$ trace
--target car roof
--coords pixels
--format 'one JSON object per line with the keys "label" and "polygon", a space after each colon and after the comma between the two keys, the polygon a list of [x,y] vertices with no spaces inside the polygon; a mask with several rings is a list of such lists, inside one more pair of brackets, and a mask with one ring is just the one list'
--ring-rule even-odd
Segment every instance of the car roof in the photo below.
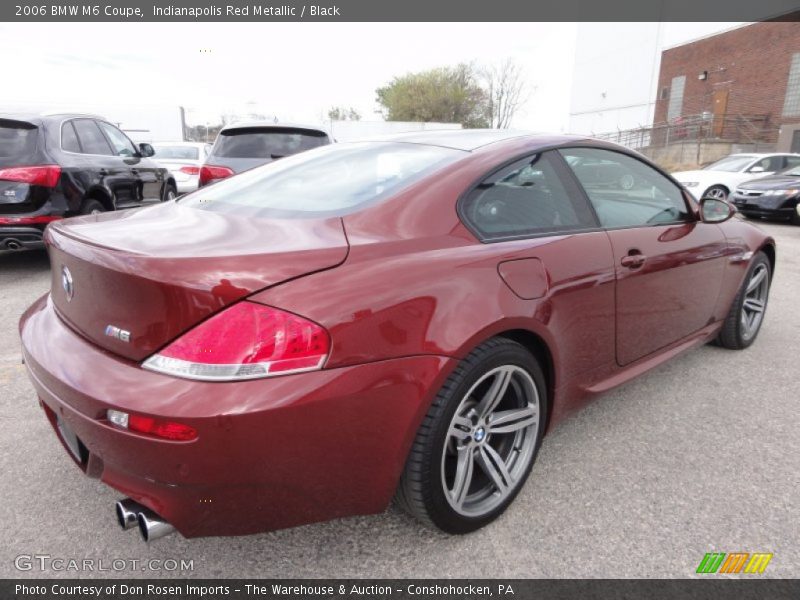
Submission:
{"label": "car roof", "polygon": [[794,155],[798,155],[797,153],[785,152],[761,153],[746,153],[733,153],[728,155],[727,157],[745,157],[762,158],[774,156]]}
{"label": "car roof", "polygon": [[151,142],[152,145],[173,146],[188,146],[186,147],[195,146],[200,146],[211,145],[211,142],[193,141],[155,141]]}
{"label": "car roof", "polygon": [[393,141],[445,147],[470,152],[488,145],[517,139],[524,140],[536,145],[555,145],[572,141],[587,140],[587,136],[559,134],[549,134],[526,131],[505,129],[459,129],[455,130],[441,130],[414,132],[369,138],[360,141]]}
{"label": "car roof", "polygon": [[220,131],[225,131],[233,129],[255,128],[276,129],[284,129],[288,128],[295,129],[301,129],[320,132],[329,135],[325,128],[315,125],[282,122],[264,121],[240,121],[224,126]]}
{"label": "car roof", "polygon": [[86,118],[97,119],[103,121],[107,121],[107,119],[101,115],[86,113],[60,112],[56,113],[50,112],[43,112],[39,113],[31,112],[25,113],[0,113],[0,119],[5,119],[31,123],[31,124],[38,125],[46,122],[61,121],[72,118]]}

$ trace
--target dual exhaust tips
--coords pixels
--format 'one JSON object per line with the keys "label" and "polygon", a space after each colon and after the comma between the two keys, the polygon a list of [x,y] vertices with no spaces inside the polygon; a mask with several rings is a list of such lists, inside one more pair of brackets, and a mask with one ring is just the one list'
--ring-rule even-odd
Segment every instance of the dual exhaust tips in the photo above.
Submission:
{"label": "dual exhaust tips", "polygon": [[149,542],[166,536],[175,532],[175,528],[149,509],[130,499],[124,499],[116,503],[115,508],[117,519],[120,526],[123,530],[128,530],[137,526],[144,542]]}

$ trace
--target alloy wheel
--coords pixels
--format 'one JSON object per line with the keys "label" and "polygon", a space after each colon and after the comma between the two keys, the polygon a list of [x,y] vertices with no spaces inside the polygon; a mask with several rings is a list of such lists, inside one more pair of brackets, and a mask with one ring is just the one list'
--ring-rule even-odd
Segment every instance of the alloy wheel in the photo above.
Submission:
{"label": "alloy wheel", "polygon": [[475,383],[462,399],[451,421],[442,455],[441,478],[445,496],[452,509],[464,516],[479,517],[489,513],[513,493],[524,477],[537,442],[541,409],[539,395],[533,379],[525,369],[514,365],[503,365],[488,372]]}
{"label": "alloy wheel", "polygon": [[767,302],[769,287],[769,272],[768,267],[764,264],[759,264],[754,270],[747,285],[741,311],[742,336],[746,341],[755,336],[761,325]]}

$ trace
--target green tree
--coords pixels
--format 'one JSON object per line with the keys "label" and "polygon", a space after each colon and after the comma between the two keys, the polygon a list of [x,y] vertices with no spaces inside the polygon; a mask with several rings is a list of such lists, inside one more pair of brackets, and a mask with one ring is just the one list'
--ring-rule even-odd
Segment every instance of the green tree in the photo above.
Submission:
{"label": "green tree", "polygon": [[328,114],[329,121],[361,121],[361,114],[353,107],[346,108],[342,106],[334,106],[329,109]]}
{"label": "green tree", "polygon": [[490,127],[489,98],[485,90],[480,86],[479,74],[472,64],[462,64],[452,67],[443,67],[394,78],[388,85],[376,90],[377,101],[381,106],[385,119],[391,121],[410,121],[459,123],[468,128],[481,128]]}

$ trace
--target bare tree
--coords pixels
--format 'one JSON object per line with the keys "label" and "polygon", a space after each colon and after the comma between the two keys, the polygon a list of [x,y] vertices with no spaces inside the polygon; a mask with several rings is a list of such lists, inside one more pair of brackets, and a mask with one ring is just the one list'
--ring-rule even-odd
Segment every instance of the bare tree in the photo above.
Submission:
{"label": "bare tree", "polygon": [[501,62],[482,68],[483,85],[488,97],[488,115],[493,128],[509,128],[520,105],[526,101],[529,95],[528,87],[524,78],[522,68],[513,59],[509,58]]}

